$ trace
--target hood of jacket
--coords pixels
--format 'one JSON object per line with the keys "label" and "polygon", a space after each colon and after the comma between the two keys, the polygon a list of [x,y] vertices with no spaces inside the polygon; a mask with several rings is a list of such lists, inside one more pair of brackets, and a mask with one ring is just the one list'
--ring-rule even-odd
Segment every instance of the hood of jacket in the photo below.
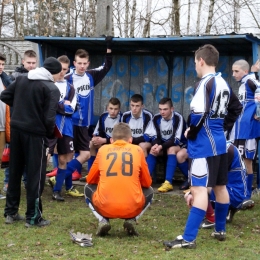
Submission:
{"label": "hood of jacket", "polygon": [[15,72],[22,73],[28,73],[28,70],[24,68],[24,65],[19,66],[21,67],[16,67]]}
{"label": "hood of jacket", "polygon": [[32,70],[28,72],[28,79],[33,80],[47,80],[55,82],[54,81],[52,74],[47,70],[43,67],[39,67],[41,68],[37,68]]}

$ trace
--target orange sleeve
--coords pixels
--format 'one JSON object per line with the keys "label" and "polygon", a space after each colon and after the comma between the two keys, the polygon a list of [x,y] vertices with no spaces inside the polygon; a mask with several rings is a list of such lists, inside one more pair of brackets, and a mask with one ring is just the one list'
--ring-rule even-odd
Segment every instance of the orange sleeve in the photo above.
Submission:
{"label": "orange sleeve", "polygon": [[145,157],[143,153],[143,151],[140,153],[141,157],[141,165],[140,180],[141,186],[147,188],[151,186],[152,182],[152,181],[148,167]]}
{"label": "orange sleeve", "polygon": [[99,182],[100,173],[99,168],[99,158],[100,154],[99,151],[91,167],[90,171],[87,176],[86,178],[86,182],[89,184],[98,184]]}

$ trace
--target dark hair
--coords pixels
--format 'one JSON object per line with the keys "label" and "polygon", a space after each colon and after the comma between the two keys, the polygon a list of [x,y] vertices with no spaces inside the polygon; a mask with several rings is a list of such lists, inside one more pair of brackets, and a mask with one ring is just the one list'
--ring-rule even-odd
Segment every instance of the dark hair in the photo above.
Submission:
{"label": "dark hair", "polygon": [[24,59],[26,57],[33,58],[37,58],[37,55],[35,51],[31,50],[28,50],[24,52]]}
{"label": "dark hair", "polygon": [[75,59],[76,61],[76,57],[83,58],[89,58],[89,54],[86,50],[82,49],[78,49],[75,54]]}
{"label": "dark hair", "polygon": [[162,98],[159,102],[159,104],[163,105],[166,104],[167,104],[171,107],[173,107],[173,103],[171,99],[172,98],[164,97],[166,98]]}
{"label": "dark hair", "polygon": [[110,100],[108,101],[108,105],[110,102],[110,104],[115,105],[119,105],[119,109],[121,107],[121,103],[119,99],[114,97],[110,98]]}
{"label": "dark hair", "polygon": [[57,60],[61,63],[70,64],[70,60],[69,59],[66,55],[63,55],[57,58]]}
{"label": "dark hair", "polygon": [[219,57],[219,53],[216,48],[212,45],[211,44],[207,44],[201,47],[195,52],[195,56],[196,60],[200,60],[198,59],[202,58],[208,66],[212,66],[216,67],[218,64]]}
{"label": "dark hair", "polygon": [[5,61],[6,61],[6,56],[4,54],[0,53],[0,60]]}
{"label": "dark hair", "polygon": [[142,95],[138,94],[134,94],[130,99],[131,101],[135,103],[140,102],[143,104],[143,99]]}

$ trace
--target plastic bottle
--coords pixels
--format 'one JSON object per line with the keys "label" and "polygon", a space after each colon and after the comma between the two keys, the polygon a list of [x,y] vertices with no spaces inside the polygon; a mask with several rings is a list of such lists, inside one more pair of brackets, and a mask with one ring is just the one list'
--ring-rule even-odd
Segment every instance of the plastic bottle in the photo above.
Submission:
{"label": "plastic bottle", "polygon": [[255,92],[254,98],[256,106],[256,117],[259,121],[260,117],[260,87],[258,87]]}

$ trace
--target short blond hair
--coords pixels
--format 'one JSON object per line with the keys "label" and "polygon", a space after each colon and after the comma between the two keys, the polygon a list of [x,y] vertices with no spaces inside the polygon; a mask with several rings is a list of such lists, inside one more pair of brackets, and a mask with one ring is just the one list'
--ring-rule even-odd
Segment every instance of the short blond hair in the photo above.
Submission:
{"label": "short blond hair", "polygon": [[247,61],[242,59],[240,60],[238,60],[233,63],[233,65],[238,66],[243,70],[249,72],[250,67]]}
{"label": "short blond hair", "polygon": [[132,137],[132,133],[130,128],[128,124],[120,122],[121,123],[116,124],[113,129],[112,134],[112,138],[114,141],[119,140],[123,140],[127,141]]}

